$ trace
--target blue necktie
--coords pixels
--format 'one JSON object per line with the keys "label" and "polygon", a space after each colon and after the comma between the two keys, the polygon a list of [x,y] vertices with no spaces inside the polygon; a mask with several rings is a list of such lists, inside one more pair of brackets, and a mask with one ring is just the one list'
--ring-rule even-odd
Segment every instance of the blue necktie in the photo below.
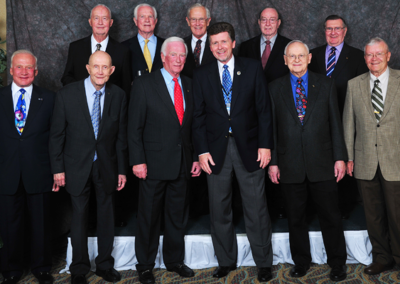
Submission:
{"label": "blue necktie", "polygon": [[336,48],[334,47],[332,47],[328,58],[327,69],[327,76],[330,77],[331,77],[331,75],[334,70],[336,63],[336,52],[335,54]]}
{"label": "blue necktie", "polygon": [[[92,123],[95,136],[96,141],[97,140],[99,127],[100,119],[100,97],[102,93],[99,91],[94,92],[95,98],[93,105],[92,111],[91,118]],[[95,151],[94,159],[93,162],[97,160],[97,151]]]}
{"label": "blue necktie", "polygon": [[[228,114],[230,115],[231,106],[232,92],[231,87],[232,89],[232,81],[229,70],[228,69],[228,65],[225,65],[223,66],[224,70],[222,75],[222,79],[223,93],[224,99],[226,106]],[[232,132],[232,128],[230,126],[229,130],[230,134]]]}
{"label": "blue necktie", "polygon": [[26,91],[24,89],[20,89],[20,91],[21,95],[20,95],[16,105],[15,112],[15,125],[17,129],[19,134],[22,135],[22,131],[23,132],[26,120],[27,113],[26,112],[26,106],[25,95]]}

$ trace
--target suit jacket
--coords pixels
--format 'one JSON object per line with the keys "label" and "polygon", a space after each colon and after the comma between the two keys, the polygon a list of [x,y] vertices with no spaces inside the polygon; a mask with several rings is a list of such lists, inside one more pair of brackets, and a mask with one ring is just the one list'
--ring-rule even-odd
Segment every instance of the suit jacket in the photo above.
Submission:
{"label": "suit jacket", "polygon": [[[142,50],[139,43],[137,35],[121,43],[129,48],[131,55],[131,76],[132,82],[138,75],[138,71],[141,71],[141,75],[149,73],[147,64],[144,57]],[[157,40],[156,51],[152,66],[151,72],[159,70],[164,67],[161,58],[161,47],[165,39],[161,38],[157,36]]]}
{"label": "suit jacket", "polygon": [[27,193],[34,194],[48,192],[52,191],[53,178],[50,167],[49,151],[48,146],[51,119],[53,111],[55,93],[34,85],[29,109],[24,130],[20,136],[15,126],[15,121],[14,108],[12,96],[11,85],[9,85],[0,89],[0,163],[0,194],[11,195],[16,193],[21,177]]}
{"label": "suit jacket", "polygon": [[[64,73],[61,79],[63,86],[78,81],[85,79],[89,76],[86,66],[92,53],[91,46],[91,36],[89,36],[71,43],[69,47],[67,63]],[[109,36],[109,41],[107,45],[106,51],[111,57],[113,66],[115,66],[115,71],[110,77],[108,82],[116,85],[123,89],[127,95],[129,94],[131,85],[131,71],[129,63],[130,61],[130,54],[127,48]]]}
{"label": "suit jacket", "polygon": [[[285,37],[278,34],[264,70],[264,73],[268,83],[272,82],[272,81],[289,73],[289,70],[284,61],[284,50],[286,46],[291,40]],[[239,56],[243,57],[252,58],[257,60],[261,62],[261,58],[260,41],[262,35],[261,34],[244,42],[240,44]]]}
{"label": "suit jacket", "polygon": [[354,161],[354,174],[357,179],[372,180],[376,173],[378,164],[385,180],[390,181],[400,181],[400,151],[399,147],[400,135],[400,71],[389,68],[389,77],[387,93],[384,104],[383,114],[378,124],[377,123],[371,101],[370,72],[361,75],[349,81],[343,117],[344,133],[349,159]]}
{"label": "suit jacket", "polygon": [[196,154],[210,153],[216,165],[211,167],[212,172],[216,174],[220,172],[225,156],[228,143],[228,137],[229,127],[231,127],[240,156],[245,167],[250,172],[260,169],[259,162],[256,162],[259,148],[273,149],[271,106],[266,82],[260,62],[246,58],[235,57],[235,65],[233,77],[231,109],[231,115],[228,114],[224,100],[217,60],[194,69],[193,87],[194,97],[193,138]]}
{"label": "suit jacket", "polygon": [[[192,35],[189,36],[185,38],[184,37],[185,45],[186,43],[188,49],[188,53],[184,67],[181,74],[182,74],[190,78],[193,78],[193,71],[196,67],[196,66],[192,49]],[[203,55],[200,65],[203,65],[216,60],[212,53],[210,49],[210,45],[209,40],[207,35],[207,38]]]}
{"label": "suit jacket", "polygon": [[[349,80],[362,74],[369,71],[366,65],[364,58],[364,52],[356,48],[350,46],[344,43],[343,48],[338,59],[334,70],[331,76],[335,81],[337,92],[339,106],[339,110],[341,115],[343,114],[344,105],[346,94],[347,88],[347,84]],[[309,70],[326,76],[326,65],[325,60],[326,44],[310,51],[312,54],[312,59],[309,65]]]}
{"label": "suit jacket", "polygon": [[192,89],[191,80],[185,76],[181,76],[182,87],[186,106],[183,121],[181,126],[178,119],[173,102],[170,96],[161,71],[159,70],[150,74],[138,77],[134,82],[131,93],[129,108],[128,137],[130,165],[147,164],[147,175],[149,179],[164,180],[173,180],[177,178],[180,172],[182,160],[183,162],[187,179],[190,179],[190,173],[193,160],[193,152],[191,128],[192,122],[193,106]]}
{"label": "suit jacket", "polygon": [[105,90],[105,99],[97,140],[95,138],[85,91],[84,80],[67,85],[57,92],[56,99],[51,127],[49,144],[51,164],[53,174],[65,172],[66,180],[66,189],[72,196],[79,196],[83,190],[91,172],[95,150],[97,153],[100,173],[106,192],[110,195],[116,188],[119,174],[126,175],[127,167],[127,144],[126,140],[127,114],[127,99],[124,91],[115,85],[107,83]]}
{"label": "suit jacket", "polygon": [[308,99],[305,117],[302,126],[296,111],[290,79],[290,74],[278,79],[270,84],[270,90],[273,110],[274,132],[274,142],[276,146],[272,153],[271,165],[278,165],[280,170],[280,181],[284,183],[302,183],[306,177],[312,182],[324,181],[334,179],[334,167],[335,161],[342,160],[347,161],[347,153],[344,142],[342,125],[337,102],[336,89],[334,81],[322,75],[309,71],[308,84]]}

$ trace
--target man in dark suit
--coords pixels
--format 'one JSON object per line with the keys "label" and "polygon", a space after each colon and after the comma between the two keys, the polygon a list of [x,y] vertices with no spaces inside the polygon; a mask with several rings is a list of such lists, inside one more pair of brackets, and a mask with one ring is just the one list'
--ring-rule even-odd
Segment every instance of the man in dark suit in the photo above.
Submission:
{"label": "man in dark suit", "polygon": [[156,71],[162,68],[163,66],[161,59],[160,50],[164,39],[154,35],[154,30],[157,23],[157,12],[154,6],[144,3],[136,6],[134,10],[134,16],[133,20],[138,29],[138,34],[122,43],[129,48],[131,55],[131,67],[132,81],[138,76]]}
{"label": "man in dark suit", "polygon": [[168,270],[173,271],[184,277],[194,277],[194,272],[184,264],[184,238],[185,230],[188,219],[188,193],[187,182],[191,175],[195,177],[200,175],[201,169],[198,162],[193,162],[193,151],[191,130],[193,109],[192,86],[189,78],[180,75],[184,65],[187,53],[187,48],[181,38],[171,37],[164,41],[161,50],[161,56],[164,67],[160,70],[136,79],[132,88],[129,109],[129,117],[128,134],[130,161],[133,173],[140,179],[138,219],[138,228],[135,244],[136,255],[138,262],[136,266],[139,273],[139,279],[141,283],[155,283],[152,272],[157,254],[159,241],[162,209],[165,208],[165,226],[163,244],[163,259]]}
{"label": "man in dark suit", "polygon": [[[272,8],[265,8],[261,13],[258,22],[261,32],[261,34],[242,43],[240,46],[239,56],[251,58],[261,61],[263,66],[265,75],[268,83],[289,73],[289,70],[284,61],[284,49],[291,40],[277,33],[281,23],[281,20],[276,9]],[[281,219],[286,218],[286,214],[284,206],[284,200],[279,186],[271,183],[271,181],[267,180],[266,185],[267,199],[271,205],[274,216]]]}
{"label": "man in dark suit", "polygon": [[328,257],[327,262],[331,268],[330,277],[331,281],[340,281],[346,279],[346,247],[338,203],[337,182],[342,179],[345,173],[345,161],[347,161],[347,152],[345,147],[334,82],[325,76],[308,71],[307,67],[311,60],[311,55],[306,45],[300,41],[293,41],[285,48],[285,61],[289,68],[291,73],[271,83],[270,88],[273,116],[274,141],[275,147],[272,153],[272,158],[268,172],[271,180],[276,184],[280,183],[285,199],[289,225],[290,249],[295,266],[290,271],[291,277],[301,277],[305,275],[310,267],[311,259],[310,246],[306,216],[307,199],[311,196],[316,203],[326,252]]}
{"label": "man in dark suit", "polygon": [[115,69],[111,62],[111,57],[103,51],[96,51],[90,58],[86,69],[90,75],[87,79],[67,85],[57,93],[50,135],[50,149],[51,165],[55,183],[55,192],[62,186],[66,186],[67,192],[71,195],[72,209],[71,241],[73,249],[73,258],[69,269],[71,273],[71,283],[76,284],[86,283],[85,275],[90,271],[90,264],[87,245],[87,230],[88,204],[91,188],[95,189],[97,204],[97,219],[98,255],[95,260],[96,266],[96,274],[109,282],[118,282],[121,278],[119,274],[114,268],[114,260],[111,254],[113,248],[114,232],[113,191],[122,189],[126,183],[127,155],[126,129],[127,101],[125,92],[115,85],[106,83]]}
{"label": "man in dark suit", "polygon": [[0,232],[5,246],[0,251],[0,271],[4,278],[3,283],[13,284],[18,282],[23,273],[24,255],[23,249],[25,221],[24,223],[25,208],[28,208],[29,222],[31,228],[30,243],[31,271],[41,284],[53,284],[53,278],[49,273],[52,263],[51,249],[50,214],[50,196],[53,182],[50,167],[48,144],[51,117],[53,112],[54,98],[54,93],[32,84],[38,72],[37,67],[37,58],[28,50],[18,50],[12,55],[10,73],[13,78],[12,84],[0,89],[0,158]]}
{"label": "man in dark suit", "polygon": [[[335,15],[331,15],[326,18],[324,27],[326,40],[327,44],[316,48],[311,51],[313,58],[309,66],[310,71],[322,74],[334,79],[337,92],[339,111],[342,117],[347,89],[347,81],[369,71],[365,63],[363,51],[347,45],[344,41],[347,31],[347,25],[342,17]],[[339,205],[343,219],[348,219],[352,204],[357,200],[357,184],[355,178],[346,175],[340,184],[339,182]]]}
{"label": "man in dark suit", "polygon": [[207,36],[207,27],[209,26],[211,19],[210,10],[198,2],[189,8],[187,14],[186,20],[191,30],[192,34],[183,39],[188,48],[188,53],[185,65],[182,74],[188,77],[193,78],[193,70],[199,66],[215,60],[209,47],[209,40]]}
{"label": "man in dark suit", "polygon": [[270,109],[270,103],[266,81],[260,63],[251,59],[234,57],[232,52],[235,45],[235,33],[233,27],[228,23],[221,22],[212,25],[208,31],[211,50],[217,61],[201,66],[194,71],[193,83],[194,101],[195,109],[193,119],[193,139],[202,169],[209,175],[207,177],[210,201],[211,233],[215,252],[219,265],[212,276],[219,278],[223,277],[236,268],[237,256],[237,242],[232,219],[231,197],[232,189],[232,172],[235,171],[243,201],[244,213],[247,234],[251,247],[254,260],[258,268],[258,281],[269,281],[272,277],[271,268],[272,264],[271,227],[266,201],[264,185],[265,177],[264,169],[270,161],[270,151],[273,147],[272,130],[272,117]]}

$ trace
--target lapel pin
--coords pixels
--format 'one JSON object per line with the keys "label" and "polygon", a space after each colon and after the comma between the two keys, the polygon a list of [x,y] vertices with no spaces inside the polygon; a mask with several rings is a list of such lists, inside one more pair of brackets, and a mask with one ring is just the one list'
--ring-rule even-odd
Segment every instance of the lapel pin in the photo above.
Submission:
{"label": "lapel pin", "polygon": [[314,85],[311,86],[316,87]]}
{"label": "lapel pin", "polygon": [[345,58],[348,59],[348,57]]}
{"label": "lapel pin", "polygon": [[189,90],[186,91],[189,92]]}
{"label": "lapel pin", "polygon": [[237,75],[241,75],[241,72],[239,71],[237,71]]}
{"label": "lapel pin", "polygon": [[39,101],[43,101],[43,98],[38,98]]}

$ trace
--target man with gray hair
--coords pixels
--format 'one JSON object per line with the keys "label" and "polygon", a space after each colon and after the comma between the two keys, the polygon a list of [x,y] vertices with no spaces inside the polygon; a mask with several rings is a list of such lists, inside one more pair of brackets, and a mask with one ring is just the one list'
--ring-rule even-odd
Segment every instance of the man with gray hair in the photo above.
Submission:
{"label": "man with gray hair", "polygon": [[380,38],[372,38],[364,48],[364,58],[369,71],[349,81],[348,85],[343,117],[344,134],[349,160],[347,167],[347,174],[355,177],[363,200],[368,232],[372,247],[373,263],[364,269],[364,273],[374,275],[393,268],[394,264],[400,264],[400,232],[399,211],[400,197],[398,193],[400,188],[400,152],[398,142],[400,138],[400,121],[399,117],[400,101],[400,71],[389,68],[388,63],[391,57],[387,43]]}
{"label": "man with gray hair", "polygon": [[346,279],[346,247],[338,203],[337,183],[342,179],[345,174],[347,156],[334,82],[325,76],[307,70],[312,56],[309,52],[307,45],[297,40],[290,42],[285,49],[285,61],[291,73],[271,83],[269,88],[271,95],[273,114],[274,147],[268,173],[272,182],[280,185],[285,198],[289,229],[290,247],[293,261],[295,265],[290,272],[291,277],[301,277],[306,275],[312,261],[306,216],[307,199],[312,198],[316,204],[328,263],[331,268],[330,277],[331,281],[340,281]]}
{"label": "man with gray hair", "polygon": [[128,133],[129,158],[133,173],[140,179],[138,217],[138,225],[135,243],[136,256],[138,261],[137,267],[140,283],[156,283],[152,272],[157,254],[160,234],[162,210],[164,210],[165,225],[163,243],[163,260],[168,271],[173,271],[184,277],[194,277],[194,272],[184,264],[184,255],[185,249],[184,238],[185,230],[188,219],[188,193],[187,182],[190,177],[200,176],[201,170],[193,152],[191,129],[192,123],[193,106],[192,87],[190,78],[180,75],[186,60],[187,48],[182,38],[172,37],[165,40],[161,48],[161,58],[164,67],[148,75],[136,78],[132,88],[129,108]]}
{"label": "man with gray hair", "polygon": [[[52,266],[50,220],[50,197],[53,183],[50,165],[48,143],[55,93],[32,84],[38,72],[36,58],[29,50],[18,50],[12,54],[10,73],[13,79],[11,84],[0,89],[0,158],[0,232],[5,246],[0,251],[0,271],[4,278],[2,283],[9,284],[17,283],[23,274],[24,266],[24,249],[25,238],[29,238],[30,250],[30,269],[40,284],[53,284],[53,278],[49,272]],[[25,213],[29,215],[30,235],[25,233]]]}
{"label": "man with gray hair", "polygon": [[143,3],[136,6],[134,10],[134,16],[133,20],[138,29],[137,35],[123,42],[124,45],[128,47],[131,53],[131,64],[132,80],[139,76],[156,71],[162,68],[163,66],[160,55],[160,50],[163,43],[164,39],[153,34],[157,23],[157,12],[154,6],[144,3]]}

